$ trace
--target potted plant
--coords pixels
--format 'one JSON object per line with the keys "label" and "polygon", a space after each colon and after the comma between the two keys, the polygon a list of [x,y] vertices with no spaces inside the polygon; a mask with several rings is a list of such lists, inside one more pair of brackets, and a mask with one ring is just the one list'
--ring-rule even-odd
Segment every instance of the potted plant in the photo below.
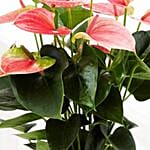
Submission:
{"label": "potted plant", "polygon": [[[0,124],[0,128],[14,128],[23,133],[17,135],[30,141],[26,145],[32,149],[41,150],[135,150],[136,146],[135,142],[130,131],[136,125],[125,117],[123,111],[123,104],[132,94],[138,101],[143,101],[150,98],[149,88],[150,72],[149,54],[150,36],[149,31],[139,31],[141,23],[150,23],[150,12],[148,11],[138,20],[139,24],[135,33],[130,33],[126,27],[126,23],[127,15],[132,15],[133,9],[129,4],[133,0],[110,0],[106,3],[94,3],[93,1],[77,0],[33,0],[34,5],[28,7],[20,0],[21,8],[0,17],[0,23],[4,23],[13,22],[15,26],[28,32],[33,32],[37,48],[36,52],[31,49],[27,50],[25,45],[17,46],[14,44],[1,56],[0,77],[0,110],[12,110],[19,109],[23,110],[27,113],[18,117],[7,120],[2,120]],[[31,131],[29,130],[36,125],[29,122],[42,119],[45,121],[45,129]],[[42,36],[47,33],[54,40],[45,46]],[[118,21],[119,16],[124,16],[123,24]],[[112,16],[114,18],[102,17],[101,13]]]}

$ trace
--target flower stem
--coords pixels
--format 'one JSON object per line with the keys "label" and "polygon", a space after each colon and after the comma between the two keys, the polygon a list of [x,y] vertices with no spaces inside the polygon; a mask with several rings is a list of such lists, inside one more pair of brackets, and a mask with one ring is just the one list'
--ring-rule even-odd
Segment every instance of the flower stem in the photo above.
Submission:
{"label": "flower stem", "polygon": [[127,18],[127,8],[125,8],[124,13],[124,18],[123,25],[126,26]]}
{"label": "flower stem", "polygon": [[90,16],[94,15],[93,14],[93,0],[90,0]]}
{"label": "flower stem", "polygon": [[136,32],[137,30],[138,32],[141,26],[141,22],[139,22],[137,28]]}
{"label": "flower stem", "polygon": [[41,34],[39,34],[40,39],[41,47],[43,46],[43,39]]}
{"label": "flower stem", "polygon": [[127,87],[124,93],[123,97],[123,101],[125,101],[127,92],[129,90],[133,77],[135,71],[138,66],[138,64],[136,64],[133,68],[128,82]]}
{"label": "flower stem", "polygon": [[39,52],[40,51],[38,42],[37,37],[37,36],[34,32],[34,36],[36,44],[38,51]]}
{"label": "flower stem", "polygon": [[68,8],[68,25],[71,30],[72,27],[72,15],[71,8]]}

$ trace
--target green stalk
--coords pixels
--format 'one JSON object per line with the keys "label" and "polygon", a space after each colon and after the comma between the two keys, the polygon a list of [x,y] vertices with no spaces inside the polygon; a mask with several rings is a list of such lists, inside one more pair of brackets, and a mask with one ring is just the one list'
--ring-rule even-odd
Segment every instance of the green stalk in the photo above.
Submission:
{"label": "green stalk", "polygon": [[141,26],[141,22],[139,22],[137,28],[136,32],[137,30],[138,32]]}
{"label": "green stalk", "polygon": [[123,25],[126,26],[127,18],[127,8],[125,8],[124,14],[124,18]]}
{"label": "green stalk", "polygon": [[77,138],[77,144],[78,142],[77,147],[78,145],[78,150],[81,150],[80,141],[79,132]]}
{"label": "green stalk", "polygon": [[[68,8],[68,20],[69,18],[68,25],[70,29],[72,29],[72,25],[73,27],[72,22],[72,17],[71,8]],[[71,46],[70,44],[71,50],[71,56],[73,59],[73,51],[71,39],[72,39],[72,31],[70,34],[70,42]]]}
{"label": "green stalk", "polygon": [[39,34],[40,39],[41,47],[43,46],[43,39],[41,34]]}
{"label": "green stalk", "polygon": [[38,51],[39,52],[40,51],[38,42],[37,37],[37,36],[34,32],[34,36],[36,44]]}
{"label": "green stalk", "polygon": [[134,73],[138,66],[138,64],[136,64],[133,68],[128,82],[127,87],[124,93],[123,97],[123,101],[125,101],[127,92],[129,90],[133,77]]}
{"label": "green stalk", "polygon": [[93,0],[90,0],[90,16],[94,15],[93,14]]}

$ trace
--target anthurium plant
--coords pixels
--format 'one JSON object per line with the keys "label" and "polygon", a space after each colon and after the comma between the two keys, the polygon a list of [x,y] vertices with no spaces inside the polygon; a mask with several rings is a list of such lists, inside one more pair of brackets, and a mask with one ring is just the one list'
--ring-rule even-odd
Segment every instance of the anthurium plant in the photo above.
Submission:
{"label": "anthurium plant", "polygon": [[[107,0],[103,3],[96,3],[91,0],[32,0],[33,5],[28,6],[21,0],[20,1],[20,9],[8,13],[0,16],[0,24],[5,23],[13,23],[13,25],[27,32],[32,32],[37,46],[37,50],[28,49],[21,42],[19,47],[14,44],[0,56],[0,109],[7,111],[19,109],[24,111],[26,114],[7,120],[0,121],[0,128],[13,128],[22,132],[16,135],[29,141],[26,145],[34,150],[136,150],[136,143],[130,131],[136,124],[128,120],[124,114],[123,103],[132,95],[139,101],[144,101],[150,98],[150,31],[140,31],[140,25],[143,23],[150,24],[150,13],[149,9],[141,18],[136,18],[137,24],[137,31],[131,34],[126,27],[128,17],[135,19],[133,12],[132,0]],[[40,130],[32,131],[32,127],[36,125],[30,122],[41,119],[45,120],[45,128]],[[48,44],[44,44],[43,35],[46,34],[53,40]],[[123,19],[123,23],[119,21],[121,15]]]}

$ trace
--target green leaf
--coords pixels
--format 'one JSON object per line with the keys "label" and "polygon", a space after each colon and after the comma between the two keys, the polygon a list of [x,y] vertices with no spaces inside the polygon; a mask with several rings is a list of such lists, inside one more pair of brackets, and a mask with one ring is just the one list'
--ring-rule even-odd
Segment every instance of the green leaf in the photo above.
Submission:
{"label": "green leaf", "polygon": [[1,77],[0,80],[0,90],[5,89],[7,89],[11,87],[10,85],[9,78],[8,76],[4,77]]}
{"label": "green leaf", "polygon": [[143,56],[144,58],[147,50],[149,51],[150,49],[149,45],[150,47],[150,36],[148,32],[146,31],[137,31],[139,32],[135,32],[133,35],[136,41],[136,52],[138,56],[143,58]]}
{"label": "green leaf", "polygon": [[29,114],[25,114],[15,118],[6,120],[1,122],[0,124],[0,128],[7,128],[12,127],[10,128],[14,127],[24,124],[28,122],[34,121],[40,119],[41,119],[41,117],[37,115],[32,113],[27,113]]}
{"label": "green leaf", "polygon": [[33,74],[21,75],[15,75],[11,76],[11,82],[14,93],[17,98],[18,102],[28,109],[39,115],[54,118],[61,118],[61,114],[63,103],[64,94],[63,87],[62,77],[62,73],[67,66],[68,65],[67,56],[66,52],[63,49],[54,47],[50,45],[47,45],[43,46],[40,52],[42,57],[47,56],[51,57],[56,59],[56,63],[51,67],[45,70],[42,74],[42,75],[38,73]]}
{"label": "green leaf", "polygon": [[137,125],[126,118],[124,117],[123,123],[124,125],[127,129],[131,129],[137,127],[139,125]]}
{"label": "green leaf", "polygon": [[33,150],[36,150],[36,143],[31,143],[31,142],[27,144],[23,144],[26,146],[27,146]]}
{"label": "green leaf", "polygon": [[120,123],[122,124],[123,118],[123,105],[120,94],[119,90],[117,88],[111,87],[111,89],[109,95],[107,97],[96,109],[97,110],[96,113],[97,114],[101,117],[107,120],[109,120]]}
{"label": "green leaf", "polygon": [[[62,21],[64,25],[64,26],[68,27],[72,29],[81,22],[85,19],[89,17],[90,17],[90,11],[79,6],[79,7],[70,8],[70,12],[67,10],[69,9],[65,9],[63,13],[60,14],[60,18]],[[69,25],[69,21],[68,21],[70,18],[71,26]],[[70,14],[68,13],[71,13],[71,19],[69,16]]]}
{"label": "green leaf", "polygon": [[95,109],[95,98],[97,86],[98,72],[98,62],[95,51],[94,50],[96,49],[93,49],[90,47],[84,44],[82,57],[79,63],[79,72],[80,90],[79,101],[77,102],[81,105],[83,105],[93,109]]}
{"label": "green leaf", "polygon": [[73,143],[76,138],[80,128],[80,116],[78,115],[73,115],[68,119],[70,120],[65,121],[54,119],[50,119],[47,121],[46,128],[46,133],[48,142],[51,150],[65,150],[69,148]]}
{"label": "green leaf", "polygon": [[0,92],[0,110],[10,111],[11,110],[19,109],[26,110],[25,108],[18,103],[15,97],[11,88],[3,88],[5,89],[1,89]]}
{"label": "green leaf", "polygon": [[133,76],[133,78],[144,80],[150,80],[150,73],[144,72],[138,72],[140,73],[135,73]]}
{"label": "green leaf", "polygon": [[141,101],[149,100],[150,96],[150,81],[148,80],[142,81],[144,80],[133,80],[132,82],[132,86],[131,84],[129,91],[131,91],[129,92],[133,94],[136,100]]}
{"label": "green leaf", "polygon": [[96,98],[95,96],[96,100],[96,106],[97,106],[103,102],[105,100],[109,93],[111,88],[112,84],[110,80],[110,75],[106,73],[107,74],[103,74],[99,76],[98,85],[97,84]]}
{"label": "green leaf", "polygon": [[118,128],[117,128],[111,136],[110,139],[110,141],[114,148],[118,150],[136,150],[136,148],[134,140],[129,130],[125,128],[121,127],[120,127]]}
{"label": "green leaf", "polygon": [[36,150],[50,150],[49,147],[48,143],[47,142],[39,141],[38,141],[36,145]]}
{"label": "green leaf", "polygon": [[30,124],[24,124],[13,128],[15,129],[25,133],[29,131],[29,130],[37,124],[34,123]]}
{"label": "green leaf", "polygon": [[25,139],[32,140],[39,140],[46,139],[46,135],[45,130],[36,130],[38,131],[27,132],[29,133],[17,134],[17,136],[18,136]]}
{"label": "green leaf", "polygon": [[97,126],[93,126],[95,127],[91,129],[86,140],[85,149],[86,150],[100,150],[104,148],[105,140],[105,138],[102,133],[99,127],[99,125],[95,125]]}

